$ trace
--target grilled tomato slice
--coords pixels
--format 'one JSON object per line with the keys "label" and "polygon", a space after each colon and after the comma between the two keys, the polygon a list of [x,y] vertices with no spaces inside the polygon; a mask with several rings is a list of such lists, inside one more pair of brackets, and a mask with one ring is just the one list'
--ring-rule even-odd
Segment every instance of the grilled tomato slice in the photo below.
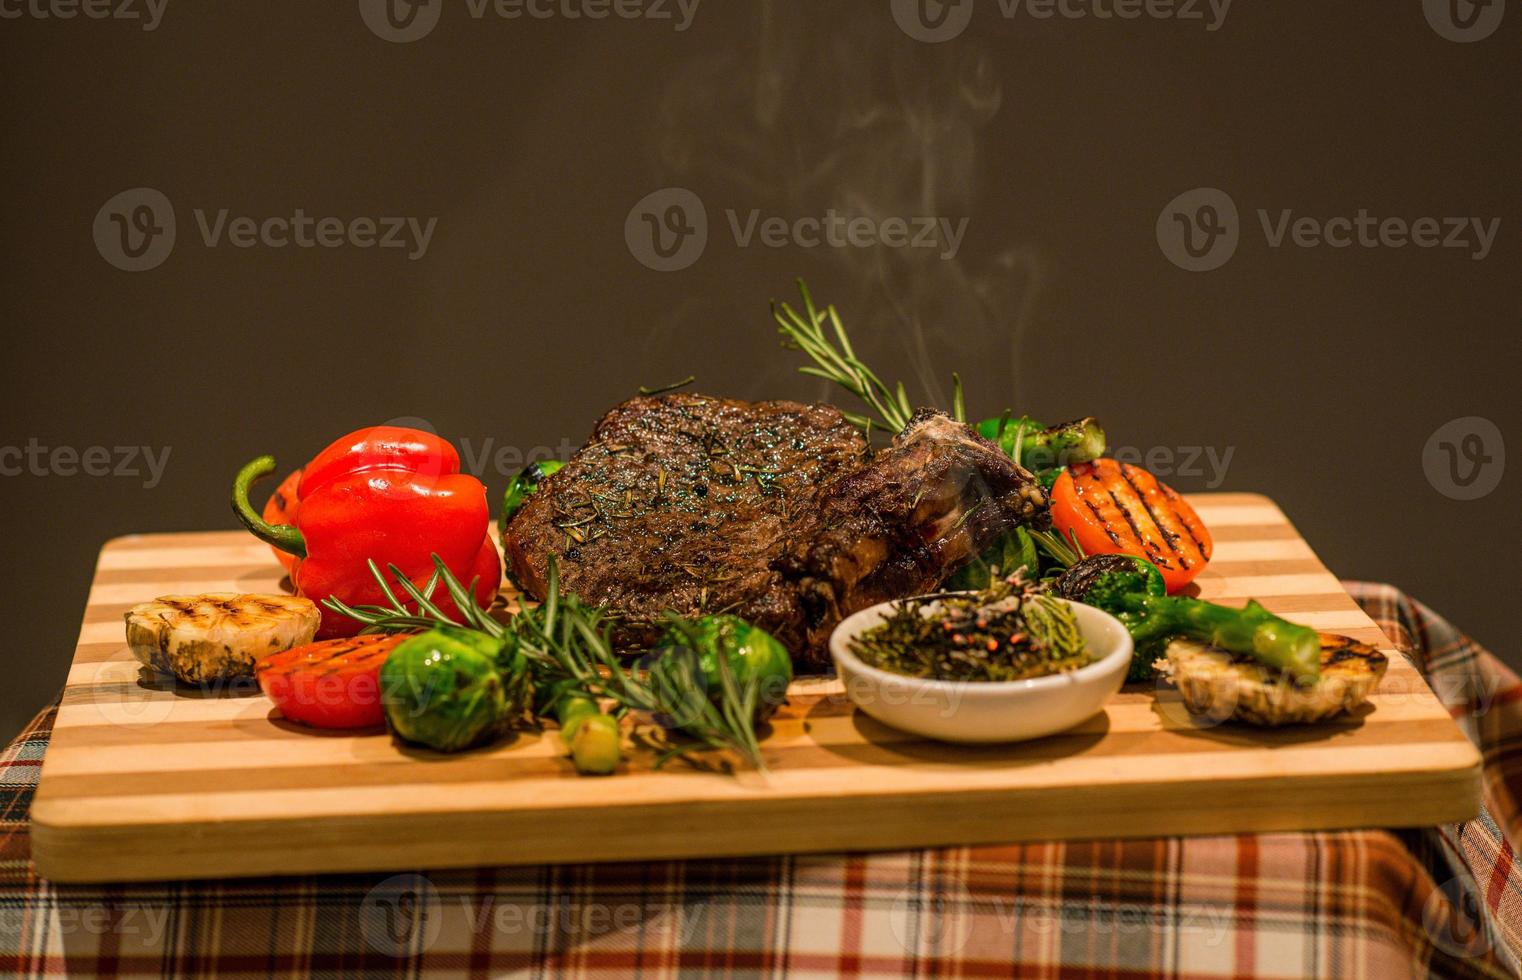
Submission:
{"label": "grilled tomato slice", "polygon": [[402,634],[375,634],[326,640],[296,647],[263,659],[256,668],[256,677],[262,691],[288,719],[324,729],[352,729],[383,726],[385,714],[378,673],[392,650],[409,637]]}
{"label": "grilled tomato slice", "polygon": [[1198,515],[1182,496],[1144,469],[1106,457],[1092,462],[1073,465],[1059,475],[1051,491],[1053,526],[1059,532],[1073,535],[1086,554],[1125,553],[1145,558],[1160,570],[1170,595],[1183,590],[1209,562],[1213,547],[1210,533]]}

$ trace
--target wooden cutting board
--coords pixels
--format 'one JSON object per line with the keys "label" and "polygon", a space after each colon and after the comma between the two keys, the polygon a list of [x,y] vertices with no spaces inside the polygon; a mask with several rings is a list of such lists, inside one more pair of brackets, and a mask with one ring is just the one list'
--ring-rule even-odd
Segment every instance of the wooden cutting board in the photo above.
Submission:
{"label": "wooden cutting board", "polygon": [[453,758],[402,748],[385,735],[316,734],[280,720],[263,696],[206,697],[142,676],[124,643],[122,612],[137,602],[170,592],[275,591],[281,574],[267,549],[242,532],[142,535],[113,540],[102,550],[68,683],[32,809],[34,854],[40,873],[57,881],[106,881],[875,849],[1023,840],[1429,825],[1472,818],[1480,806],[1480,758],[1416,671],[1342,589],[1275,505],[1261,495],[1225,494],[1191,498],[1216,537],[1216,559],[1199,581],[1203,597],[1236,604],[1254,596],[1287,618],[1384,647],[1391,663],[1380,691],[1360,716],[1314,727],[1268,731],[1193,721],[1170,692],[1147,686],[1122,692],[1102,714],[1069,733],[1004,748],[944,746],[888,729],[852,710],[835,681],[800,681],[763,745],[771,773],[716,774],[673,765],[655,773],[641,754],[614,778],[579,777],[563,757],[555,733],[529,734]]}

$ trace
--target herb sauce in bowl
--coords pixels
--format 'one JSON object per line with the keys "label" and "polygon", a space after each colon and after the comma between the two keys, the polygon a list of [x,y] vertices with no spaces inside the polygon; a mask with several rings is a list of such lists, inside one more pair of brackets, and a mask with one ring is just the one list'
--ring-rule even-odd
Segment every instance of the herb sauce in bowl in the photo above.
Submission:
{"label": "herb sauce in bowl", "polygon": [[1124,682],[1134,648],[1129,634],[1119,620],[1100,609],[1035,593],[1021,582],[1007,582],[989,592],[944,594],[877,604],[845,618],[830,639],[831,652],[847,696],[861,712],[895,729],[953,743],[1001,743],[1037,738],[1068,730],[1096,716]]}
{"label": "herb sauce in bowl", "polygon": [[991,588],[977,593],[952,593],[899,601],[887,619],[849,640],[850,650],[867,665],[897,674],[935,680],[995,682],[1017,681],[1075,670],[1088,665],[1093,659],[1070,604],[1037,592],[1031,584],[1014,578],[995,582]]}

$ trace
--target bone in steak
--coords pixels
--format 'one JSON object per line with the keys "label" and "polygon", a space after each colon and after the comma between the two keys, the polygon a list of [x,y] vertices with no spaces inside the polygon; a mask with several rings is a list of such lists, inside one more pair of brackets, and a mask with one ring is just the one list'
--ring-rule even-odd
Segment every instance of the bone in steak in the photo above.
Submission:
{"label": "bone in steak", "polygon": [[828,634],[845,615],[877,602],[930,591],[961,564],[1016,526],[1049,527],[1047,497],[1035,479],[971,429],[938,412],[921,411],[889,446],[873,454],[861,434],[830,406],[777,401],[753,403],[685,393],[631,399],[611,409],[565,467],[545,480],[507,525],[503,545],[516,579],[531,595],[544,597],[549,555],[557,555],[562,589],[617,614],[616,641],[643,646],[657,641],[667,609],[685,615],[731,612],[772,633],[791,650],[800,670],[826,669]]}

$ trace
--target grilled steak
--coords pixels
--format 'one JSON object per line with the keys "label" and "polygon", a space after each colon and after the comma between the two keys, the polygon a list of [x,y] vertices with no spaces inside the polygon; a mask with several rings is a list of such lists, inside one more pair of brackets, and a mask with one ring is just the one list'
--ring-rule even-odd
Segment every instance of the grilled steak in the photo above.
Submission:
{"label": "grilled steak", "polygon": [[938,412],[921,411],[890,446],[873,455],[862,435],[832,407],[779,401],[752,403],[678,393],[633,399],[611,409],[567,465],[545,481],[508,523],[503,544],[515,577],[530,594],[543,597],[549,555],[557,554],[563,589],[618,614],[617,641],[639,645],[656,642],[665,610],[691,615],[730,611],[771,632],[792,651],[800,669],[817,670],[829,664],[826,645],[830,631],[846,614],[876,602],[931,590],[959,565],[1018,524],[1048,526],[1047,498],[1032,476],[967,427]]}

